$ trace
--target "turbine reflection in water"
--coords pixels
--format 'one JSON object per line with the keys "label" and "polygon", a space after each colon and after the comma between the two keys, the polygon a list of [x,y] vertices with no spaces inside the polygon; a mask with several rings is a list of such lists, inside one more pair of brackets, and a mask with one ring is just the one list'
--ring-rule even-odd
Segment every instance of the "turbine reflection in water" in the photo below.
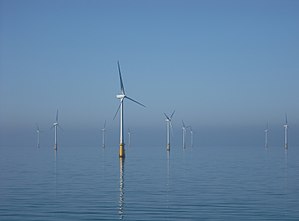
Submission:
{"label": "turbine reflection in water", "polygon": [[169,196],[170,182],[169,184],[170,178],[170,151],[167,151],[167,175],[166,179],[167,177],[166,186],[166,199],[167,205],[166,203],[168,210],[169,208]]}
{"label": "turbine reflection in water", "polygon": [[124,160],[126,159],[122,158],[119,158],[120,166],[120,185],[119,192],[120,190],[119,203],[119,219],[124,219]]}
{"label": "turbine reflection in water", "polygon": [[284,150],[285,154],[284,158],[285,162],[284,168],[285,172],[285,177],[287,181],[288,175],[288,149],[286,149]]}
{"label": "turbine reflection in water", "polygon": [[57,149],[55,149],[54,152],[54,169],[55,183],[55,198],[57,198],[57,152],[58,154]]}

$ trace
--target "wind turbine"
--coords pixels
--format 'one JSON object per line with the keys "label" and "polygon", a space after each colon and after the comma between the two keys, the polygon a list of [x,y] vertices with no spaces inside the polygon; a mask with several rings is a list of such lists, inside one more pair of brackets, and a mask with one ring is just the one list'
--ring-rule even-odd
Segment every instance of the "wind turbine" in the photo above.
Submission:
{"label": "wind turbine", "polygon": [[268,130],[269,132],[268,123],[267,121],[267,125],[265,131],[264,129],[265,135],[265,148],[268,148]]}
{"label": "wind turbine", "polygon": [[125,98],[130,100],[144,107],[146,106],[133,99],[127,96],[126,95],[122,79],[120,65],[118,60],[118,70],[119,74],[120,82],[121,93],[118,95],[116,95],[116,98],[120,100],[120,104],[119,105],[116,113],[114,117],[114,119],[119,111],[120,111],[120,143],[119,156],[120,158],[125,157],[125,150],[124,145],[125,147],[124,138],[124,129],[123,131],[124,125],[124,100]]}
{"label": "wind turbine", "polygon": [[41,132],[37,123],[36,125],[37,139],[37,147],[40,148],[40,132]]}
{"label": "wind turbine", "polygon": [[59,126],[60,128],[58,121],[58,110],[57,108],[56,116],[56,120],[53,125],[52,128],[54,127],[54,142],[55,140],[54,145],[54,150],[57,150],[57,146],[58,148],[57,143],[57,130]]}
{"label": "wind turbine", "polygon": [[129,128],[128,130],[128,142],[129,148],[131,145],[131,132]]}
{"label": "wind turbine", "polygon": [[166,120],[167,135],[167,151],[170,151],[170,130],[172,127],[171,121],[173,116],[175,112],[175,110],[174,110],[171,115],[170,118],[165,112],[164,114],[166,118],[165,122]]}
{"label": "wind turbine", "polygon": [[105,139],[106,125],[106,121],[105,119],[104,126],[102,129],[102,147],[105,148]]}
{"label": "wind turbine", "polygon": [[193,131],[191,126],[188,126],[188,127],[190,130],[190,140],[191,138],[190,145],[192,149],[193,146]]}
{"label": "wind turbine", "polygon": [[182,122],[182,134],[183,148],[184,149],[186,148],[186,144],[185,141],[186,131],[187,127],[185,125],[183,119]]}
{"label": "wind turbine", "polygon": [[287,113],[285,116],[285,124],[283,125],[284,127],[284,133],[285,131],[284,136],[284,145],[285,149],[288,149],[288,128]]}

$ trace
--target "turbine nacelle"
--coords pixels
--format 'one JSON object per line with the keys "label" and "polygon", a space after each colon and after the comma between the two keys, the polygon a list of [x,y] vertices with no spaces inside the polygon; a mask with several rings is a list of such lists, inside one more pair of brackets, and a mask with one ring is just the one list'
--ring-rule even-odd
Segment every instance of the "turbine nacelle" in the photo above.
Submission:
{"label": "turbine nacelle", "polygon": [[119,99],[123,99],[127,96],[123,94],[119,95],[116,95],[116,98]]}
{"label": "turbine nacelle", "polygon": [[175,110],[174,110],[171,115],[170,118],[165,112],[164,114],[166,118],[165,120],[168,122],[169,121],[170,122],[171,121],[173,116],[175,112]]}

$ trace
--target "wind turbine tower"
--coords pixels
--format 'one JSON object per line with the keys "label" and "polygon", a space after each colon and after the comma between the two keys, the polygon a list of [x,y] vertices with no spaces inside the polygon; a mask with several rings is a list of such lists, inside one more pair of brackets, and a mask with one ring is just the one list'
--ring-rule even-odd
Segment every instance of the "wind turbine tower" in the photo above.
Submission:
{"label": "wind turbine tower", "polygon": [[105,148],[105,139],[106,125],[106,121],[105,119],[104,126],[102,129],[102,147]]}
{"label": "wind turbine tower", "polygon": [[268,148],[268,130],[269,132],[268,123],[267,121],[267,125],[265,131],[264,129],[265,135],[265,148]]}
{"label": "wind turbine tower", "polygon": [[118,61],[118,70],[119,74],[120,82],[121,93],[118,95],[116,95],[116,98],[120,100],[120,103],[116,113],[114,117],[114,119],[119,111],[120,111],[120,140],[119,157],[121,158],[125,157],[125,152],[124,133],[124,100],[125,98],[130,100],[144,107],[145,107],[144,105],[133,99],[127,96],[126,95],[122,79],[120,65]]}
{"label": "wind turbine tower", "polygon": [[57,132],[59,124],[58,121],[58,110],[57,108],[56,116],[56,120],[52,127],[53,128],[54,126],[54,150],[57,150],[58,145],[57,144]]}
{"label": "wind turbine tower", "polygon": [[191,126],[189,126],[190,132],[190,138],[191,140],[190,145],[192,149],[193,146],[193,131]]}
{"label": "wind turbine tower", "polygon": [[186,135],[186,131],[187,127],[185,125],[183,120],[182,123],[182,134],[183,148],[184,150],[186,147],[185,139]]}
{"label": "wind turbine tower", "polygon": [[285,131],[284,136],[284,145],[285,149],[288,149],[288,128],[287,113],[285,116],[285,124],[283,125],[284,127],[284,133]]}
{"label": "wind turbine tower", "polygon": [[37,136],[37,148],[40,148],[40,132],[41,132],[37,123],[36,126],[37,130],[36,128]]}
{"label": "wind turbine tower", "polygon": [[175,112],[174,110],[170,117],[166,114],[164,112],[164,114],[166,118],[166,120],[164,121],[166,121],[167,137],[167,144],[166,148],[167,146],[167,151],[170,151],[170,131],[172,127],[172,125],[171,121],[173,116]]}
{"label": "wind turbine tower", "polygon": [[129,128],[128,133],[128,144],[130,148],[131,145],[131,132]]}

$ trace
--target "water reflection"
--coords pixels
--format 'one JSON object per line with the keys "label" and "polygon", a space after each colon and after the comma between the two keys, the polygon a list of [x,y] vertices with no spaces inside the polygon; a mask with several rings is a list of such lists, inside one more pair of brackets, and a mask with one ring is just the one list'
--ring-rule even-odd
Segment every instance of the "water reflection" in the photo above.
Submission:
{"label": "water reflection", "polygon": [[285,152],[284,162],[285,160],[284,164],[285,162],[284,169],[285,182],[287,185],[288,175],[288,149],[285,149],[284,153]]}
{"label": "water reflection", "polygon": [[171,152],[167,151],[167,187],[169,183],[170,169],[170,153]]}
{"label": "water reflection", "polygon": [[285,149],[285,167],[287,170],[288,158],[288,149]]}
{"label": "water reflection", "polygon": [[166,180],[167,178],[166,183],[166,203],[168,210],[169,208],[169,204],[170,206],[169,200],[170,184],[170,151],[167,151],[167,173]]}
{"label": "water reflection", "polygon": [[119,158],[120,162],[120,185],[119,192],[120,190],[119,203],[119,219],[124,219],[124,163],[125,159],[123,158]]}
{"label": "water reflection", "polygon": [[[284,150],[284,159],[283,176],[284,176],[283,183],[283,194],[282,198],[284,202],[285,205],[288,205],[289,203],[289,184],[288,167],[288,150],[286,147]],[[284,209],[284,214],[287,215],[287,208]]]}
{"label": "water reflection", "polygon": [[58,154],[57,150],[54,150],[54,169],[55,183],[55,197],[57,197],[57,156],[58,158],[57,152]]}
{"label": "water reflection", "polygon": [[106,159],[105,152],[105,148],[102,148],[102,161],[101,159],[102,163],[102,172],[103,170],[102,176],[104,177],[102,177],[104,181],[105,177],[105,171]]}

